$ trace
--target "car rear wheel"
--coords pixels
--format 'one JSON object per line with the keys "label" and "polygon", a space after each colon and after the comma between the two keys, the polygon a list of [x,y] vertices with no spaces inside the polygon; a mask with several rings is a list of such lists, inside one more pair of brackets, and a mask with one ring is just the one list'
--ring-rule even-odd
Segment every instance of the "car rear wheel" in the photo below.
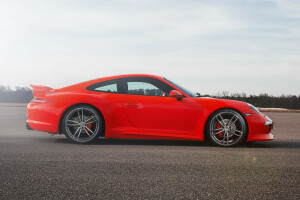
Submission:
{"label": "car rear wheel", "polygon": [[103,130],[103,119],[94,108],[88,106],[82,105],[74,107],[67,111],[68,112],[64,115],[63,122],[63,129],[65,134],[72,142],[79,143],[88,143],[94,141],[100,134]]}
{"label": "car rear wheel", "polygon": [[208,138],[212,143],[217,145],[220,146],[233,146],[238,144],[241,143],[246,135],[247,129],[246,123],[244,119],[241,114],[234,110],[229,109],[226,109],[218,111],[212,116],[211,116],[208,124],[207,133]]}

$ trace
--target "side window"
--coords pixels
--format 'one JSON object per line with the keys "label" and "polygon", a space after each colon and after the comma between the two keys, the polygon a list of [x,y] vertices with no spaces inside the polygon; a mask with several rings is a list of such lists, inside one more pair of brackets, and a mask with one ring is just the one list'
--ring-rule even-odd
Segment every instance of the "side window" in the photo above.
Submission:
{"label": "side window", "polygon": [[138,95],[155,96],[159,96],[163,95],[164,92],[155,86],[149,83],[143,82],[128,82],[128,94]]}
{"label": "side window", "polygon": [[113,79],[111,80],[105,81],[94,84],[87,87],[86,89],[92,91],[102,92],[111,93],[115,93],[124,94],[124,88],[120,80],[121,79]]}
{"label": "side window", "polygon": [[133,95],[137,95],[154,96],[168,96],[170,92],[173,88],[159,79],[148,77],[126,77],[128,78],[123,78],[125,93]]}
{"label": "side window", "polygon": [[114,93],[118,93],[117,86],[117,84],[115,83],[113,84],[111,84],[98,87],[93,90],[97,91],[104,92]]}

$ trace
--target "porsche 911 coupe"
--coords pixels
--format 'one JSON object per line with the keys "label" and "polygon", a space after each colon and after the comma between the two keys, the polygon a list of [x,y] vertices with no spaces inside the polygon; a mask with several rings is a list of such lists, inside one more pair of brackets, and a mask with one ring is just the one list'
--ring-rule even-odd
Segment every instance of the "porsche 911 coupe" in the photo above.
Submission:
{"label": "porsche 911 coupe", "polygon": [[252,105],[244,102],[229,100],[199,97],[192,92],[177,84],[165,78],[159,76],[140,74],[132,74],[107,77],[89,81],[58,89],[54,89],[44,86],[32,85],[34,98],[27,106],[27,129],[43,131],[58,134],[64,134],[74,143],[89,143],[100,137],[105,138],[160,139],[208,141],[213,144],[221,146],[233,146],[245,142],[274,140],[271,132],[273,125],[273,121]]}

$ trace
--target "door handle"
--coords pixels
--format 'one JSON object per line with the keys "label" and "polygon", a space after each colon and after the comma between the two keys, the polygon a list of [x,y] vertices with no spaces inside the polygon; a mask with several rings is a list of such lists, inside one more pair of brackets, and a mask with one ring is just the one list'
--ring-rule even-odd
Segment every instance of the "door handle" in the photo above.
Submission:
{"label": "door handle", "polygon": [[129,102],[124,104],[126,105],[124,106],[131,108],[137,108],[138,106],[138,104],[137,103]]}

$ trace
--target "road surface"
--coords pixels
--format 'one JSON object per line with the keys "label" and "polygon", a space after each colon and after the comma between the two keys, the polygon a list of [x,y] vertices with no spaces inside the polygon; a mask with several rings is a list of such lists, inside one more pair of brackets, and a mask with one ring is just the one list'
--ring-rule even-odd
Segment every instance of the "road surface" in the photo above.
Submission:
{"label": "road surface", "polygon": [[126,140],[99,140],[91,145],[84,145],[72,144],[64,136],[25,130],[26,107],[0,107],[0,199],[59,199],[64,198],[87,199],[300,199],[300,113],[267,113],[275,122],[274,136],[276,140],[268,142],[258,142],[233,148],[211,147],[202,142],[186,141]]}

